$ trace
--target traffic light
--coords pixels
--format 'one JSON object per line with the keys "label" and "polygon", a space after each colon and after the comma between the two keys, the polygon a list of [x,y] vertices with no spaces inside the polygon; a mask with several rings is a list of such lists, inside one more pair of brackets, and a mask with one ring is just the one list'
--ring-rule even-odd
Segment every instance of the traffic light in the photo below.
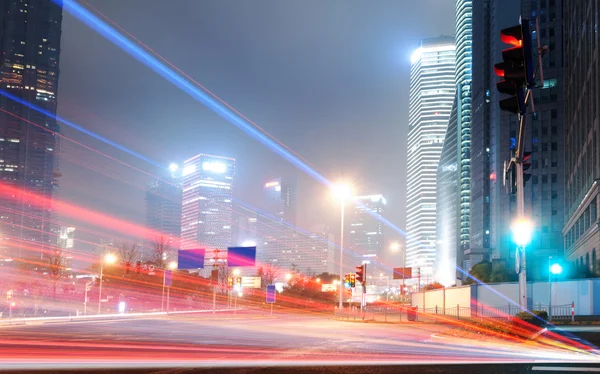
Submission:
{"label": "traffic light", "polygon": [[349,280],[350,288],[355,288],[356,284],[356,274],[352,273],[350,273],[349,276]]}
{"label": "traffic light", "polygon": [[364,264],[360,266],[356,266],[356,273],[355,280],[356,282],[360,282],[363,286],[366,284],[366,264]]}
{"label": "traffic light", "polygon": [[232,289],[233,287],[234,279],[232,277],[228,277],[227,281],[227,285],[229,289]]}
{"label": "traffic light", "polygon": [[125,273],[128,274],[130,273],[131,267],[131,262],[126,262],[125,265]]}
{"label": "traffic light", "polygon": [[524,115],[527,110],[526,96],[527,88],[532,88],[534,84],[531,38],[529,20],[522,19],[522,24],[506,28],[501,30],[500,35],[502,42],[513,46],[502,51],[503,62],[494,65],[495,73],[499,76],[505,78],[501,81],[497,82],[497,88],[499,92],[511,96],[510,98],[500,100],[499,104],[501,110],[510,112],[514,114],[519,114]]}
{"label": "traffic light", "polygon": [[522,160],[523,180],[523,186],[525,186],[526,182],[530,180],[532,175],[528,173],[527,172],[528,168],[529,170],[531,166],[531,152],[524,152],[524,154]]}
{"label": "traffic light", "polygon": [[344,275],[344,287],[346,288],[350,288],[350,274],[348,273]]}
{"label": "traffic light", "polygon": [[242,277],[236,277],[235,280],[235,286],[239,288],[241,288],[242,284]]}
{"label": "traffic light", "polygon": [[142,268],[142,263],[141,261],[137,261],[136,264],[136,274],[141,274]]}

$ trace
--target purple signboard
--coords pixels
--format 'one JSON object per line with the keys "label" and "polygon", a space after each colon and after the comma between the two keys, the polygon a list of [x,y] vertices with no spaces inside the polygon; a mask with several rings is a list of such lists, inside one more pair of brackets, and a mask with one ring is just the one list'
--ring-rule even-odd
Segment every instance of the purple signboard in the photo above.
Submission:
{"label": "purple signboard", "polygon": [[248,267],[255,266],[256,252],[256,245],[251,247],[228,247],[227,259],[227,263],[228,267]]}
{"label": "purple signboard", "polygon": [[201,249],[179,250],[178,255],[178,269],[186,270],[204,268],[205,249]]}

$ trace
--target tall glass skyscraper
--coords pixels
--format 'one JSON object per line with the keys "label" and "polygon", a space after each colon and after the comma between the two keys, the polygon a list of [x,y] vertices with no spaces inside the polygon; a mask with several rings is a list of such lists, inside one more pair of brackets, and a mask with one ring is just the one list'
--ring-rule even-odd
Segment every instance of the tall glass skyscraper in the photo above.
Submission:
{"label": "tall glass skyscraper", "polygon": [[453,37],[442,36],[437,38],[423,40],[420,47],[413,53],[410,78],[409,127],[407,157],[407,235],[406,258],[407,266],[421,269],[422,274],[427,276],[432,274],[436,247],[436,182],[438,165],[456,91],[455,74],[455,55],[456,49]]}
{"label": "tall glass skyscraper", "polygon": [[[232,244],[232,229],[233,223],[232,194],[235,171],[235,159],[232,158],[201,154],[184,161],[182,172],[183,183],[182,188],[181,239],[181,249],[205,248],[207,253],[206,262],[210,264],[213,257],[210,253],[216,249],[224,251]],[[219,258],[226,259],[226,253],[224,252]]]}
{"label": "tall glass skyscraper", "polygon": [[149,230],[148,238],[144,238],[147,246],[151,248],[156,243],[169,243],[169,246],[172,251],[177,251],[180,246],[181,224],[182,196],[181,181],[173,175],[170,177],[165,177],[162,179],[155,179],[147,184],[145,200],[146,204],[146,225]]}
{"label": "tall glass skyscraper", "polygon": [[[3,95],[0,99],[0,106],[4,111],[0,113],[0,181],[17,189],[37,194],[41,198],[34,204],[25,204],[21,195],[17,193],[11,198],[0,201],[0,231],[2,236],[14,239],[13,243],[31,242],[31,245],[18,244],[10,250],[3,249],[1,255],[12,257],[40,257],[44,246],[56,241],[50,239],[52,210],[51,200],[58,187],[58,148],[57,135],[59,127],[52,115],[48,116],[27,107]],[[18,99],[38,106],[52,114],[56,114],[62,15],[62,6],[47,0],[5,0],[0,2],[0,84],[0,88]],[[32,246],[41,247],[39,251],[24,251]]]}
{"label": "tall glass skyscraper", "polygon": [[456,279],[456,266],[463,266],[463,253],[469,250],[470,238],[470,217],[471,159],[470,153],[471,143],[471,88],[472,66],[472,0],[456,0],[456,95],[445,139],[440,163],[438,169],[437,240],[435,273],[436,279],[444,284],[454,284]]}

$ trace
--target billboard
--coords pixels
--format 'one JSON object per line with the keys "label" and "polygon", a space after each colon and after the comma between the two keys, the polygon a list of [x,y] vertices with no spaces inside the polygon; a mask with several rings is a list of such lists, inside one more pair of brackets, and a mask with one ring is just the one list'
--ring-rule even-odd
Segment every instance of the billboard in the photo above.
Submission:
{"label": "billboard", "polygon": [[410,267],[406,267],[404,268],[393,268],[393,279],[411,279],[412,277],[412,268]]}
{"label": "billboard", "polygon": [[204,268],[205,249],[203,248],[201,249],[179,250],[178,253],[178,269],[186,270]]}
{"label": "billboard", "polygon": [[227,263],[228,267],[250,267],[255,266],[256,250],[256,246],[250,246],[248,247],[228,247],[227,259]]}
{"label": "billboard", "polygon": [[275,285],[267,285],[266,292],[266,303],[275,303],[276,299],[276,289]]}

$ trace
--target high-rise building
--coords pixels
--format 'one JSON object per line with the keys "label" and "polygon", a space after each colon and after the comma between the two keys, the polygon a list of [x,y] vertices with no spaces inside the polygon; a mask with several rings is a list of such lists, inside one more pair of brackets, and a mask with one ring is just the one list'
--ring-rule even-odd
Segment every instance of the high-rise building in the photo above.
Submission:
{"label": "high-rise building", "polygon": [[61,251],[60,255],[62,256],[62,263],[65,268],[65,270],[70,271],[72,270],[73,257],[73,253],[75,233],[76,227],[60,227],[59,233],[57,241],[57,245],[60,251]]}
{"label": "high-rise building", "polygon": [[281,220],[294,225],[296,224],[297,214],[297,184],[295,180],[290,178],[278,178],[265,183],[263,191],[267,212]]}
{"label": "high-rise building", "polygon": [[[579,271],[598,271],[598,252],[600,248],[600,233],[597,225],[599,200],[600,158],[599,140],[600,132],[600,62],[598,25],[599,0],[570,0],[564,2],[563,29],[565,33],[563,41],[565,64],[565,156],[566,160],[565,175],[565,224],[564,228],[565,256],[567,260],[572,262]],[[559,37],[551,22],[562,9],[549,9],[544,27],[546,41],[556,48],[562,47]],[[560,63],[561,54],[549,55],[548,62]],[[559,7],[562,1],[555,1],[555,8]]]}
{"label": "high-rise building", "polygon": [[146,223],[149,233],[145,239],[146,243],[146,247],[152,249],[155,243],[168,243],[169,247],[172,251],[176,251],[180,248],[181,225],[182,190],[179,179],[172,176],[159,179],[155,179],[147,184],[145,200],[146,204]]}
{"label": "high-rise building", "polygon": [[560,47],[562,39],[562,1],[533,1],[523,2],[516,0],[490,0],[473,3],[473,52],[471,178],[471,226],[470,249],[464,253],[464,267],[468,269],[481,260],[504,260],[509,264],[508,268],[513,269],[516,246],[513,241],[510,226],[516,215],[516,197],[509,195],[503,185],[504,163],[512,157],[516,148],[519,123],[516,116],[500,110],[498,103],[504,96],[497,91],[496,82],[500,79],[493,72],[493,64],[502,61],[501,51],[509,47],[500,40],[500,30],[518,24],[520,18],[531,19],[538,17],[540,28],[540,36],[535,34],[535,23],[531,23],[533,46],[537,45],[537,37],[551,49],[543,61],[545,83],[543,87],[532,90],[536,110],[528,115],[524,150],[532,153],[531,179],[525,185],[525,214],[532,219],[535,230],[532,243],[528,247],[528,278],[533,279],[546,279],[548,256],[561,256],[563,252],[562,235],[563,219],[564,144],[563,135],[562,51]]}
{"label": "high-rise building", "polygon": [[423,275],[431,275],[435,259],[436,239],[436,187],[437,169],[456,90],[455,75],[455,48],[454,37],[442,37],[423,40],[419,48],[412,55],[410,79],[409,126],[407,153],[407,219],[406,228],[407,234],[406,263],[408,267],[421,268]]}
{"label": "high-rise building", "polygon": [[[0,95],[0,155],[0,181],[19,190],[37,194],[39,198],[35,204],[26,204],[17,192],[12,199],[0,200],[0,230],[3,236],[13,239],[16,246],[3,255],[13,257],[39,257],[43,250],[43,246],[51,244],[52,198],[57,187],[58,163],[57,135],[59,127],[51,115],[56,114],[62,15],[62,5],[46,0],[5,0],[0,3],[0,47],[2,63],[0,67],[0,88],[9,95]],[[51,114],[47,115],[27,107],[25,103],[36,105]],[[33,253],[28,248],[41,247]]]}
{"label": "high-rise building", "polygon": [[373,263],[380,263],[383,259],[384,240],[383,233],[383,223],[377,218],[383,214],[387,201],[381,194],[370,195],[359,196],[352,198],[356,203],[348,218],[349,224],[349,230],[348,235],[350,249],[358,256],[354,256],[355,261],[352,266],[360,265],[363,260]]}
{"label": "high-rise building", "polygon": [[206,264],[212,264],[213,256],[208,254],[216,249],[223,252],[218,257],[225,260],[227,247],[232,244],[232,227],[233,223],[232,194],[235,171],[235,159],[226,157],[200,154],[184,161],[182,172],[182,181],[181,245],[181,249],[206,248]]}
{"label": "high-rise building", "polygon": [[470,238],[470,209],[471,171],[470,159],[471,139],[471,116],[472,28],[472,0],[456,0],[456,94],[450,118],[438,167],[437,186],[437,202],[436,207],[437,213],[435,277],[439,282],[449,285],[455,283],[456,277],[456,266],[462,266],[464,252],[469,250]]}

